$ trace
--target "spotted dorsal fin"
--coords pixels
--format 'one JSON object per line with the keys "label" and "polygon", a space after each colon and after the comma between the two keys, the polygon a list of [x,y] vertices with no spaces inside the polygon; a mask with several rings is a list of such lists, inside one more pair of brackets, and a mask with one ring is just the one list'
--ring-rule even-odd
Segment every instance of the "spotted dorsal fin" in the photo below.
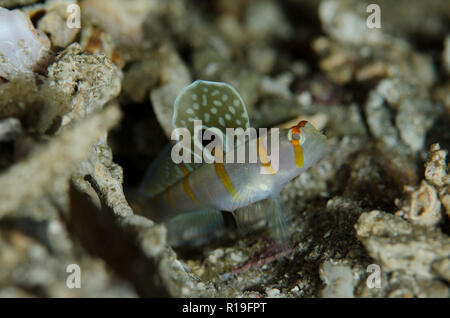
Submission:
{"label": "spotted dorsal fin", "polygon": [[[200,120],[202,125],[201,129],[216,128],[222,133],[223,141],[223,151],[227,153],[227,149],[226,134],[226,128],[241,128],[245,130],[250,127],[250,124],[246,107],[239,93],[231,85],[221,82],[216,82],[197,80],[183,89],[176,98],[174,106],[174,113],[172,121],[174,128],[187,128],[192,137],[192,145],[203,149],[203,144],[201,140],[195,140],[194,121]],[[193,152],[193,148],[189,151]]]}

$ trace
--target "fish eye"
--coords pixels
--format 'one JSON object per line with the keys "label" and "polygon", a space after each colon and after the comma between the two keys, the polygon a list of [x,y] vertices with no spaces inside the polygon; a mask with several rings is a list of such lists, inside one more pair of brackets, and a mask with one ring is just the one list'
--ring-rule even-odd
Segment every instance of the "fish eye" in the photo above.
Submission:
{"label": "fish eye", "polygon": [[287,136],[289,141],[292,141],[292,129],[289,129]]}
{"label": "fish eye", "polygon": [[288,133],[288,138],[291,142],[294,141],[299,141],[300,145],[301,145],[304,143],[305,139],[304,133],[303,135],[300,130],[295,129],[291,128]]}
{"label": "fish eye", "polygon": [[296,141],[301,139],[301,137],[299,133],[300,132],[294,131],[292,130],[294,129],[290,129],[288,132],[288,138],[290,141],[294,140]]}

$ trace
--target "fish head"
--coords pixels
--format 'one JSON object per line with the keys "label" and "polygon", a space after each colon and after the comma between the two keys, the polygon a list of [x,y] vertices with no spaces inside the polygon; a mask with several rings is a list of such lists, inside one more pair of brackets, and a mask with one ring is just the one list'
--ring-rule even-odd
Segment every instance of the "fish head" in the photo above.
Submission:
{"label": "fish head", "polygon": [[291,179],[314,164],[324,155],[327,145],[327,138],[309,122],[303,120],[288,129],[282,129],[280,132],[280,169],[288,171]]}

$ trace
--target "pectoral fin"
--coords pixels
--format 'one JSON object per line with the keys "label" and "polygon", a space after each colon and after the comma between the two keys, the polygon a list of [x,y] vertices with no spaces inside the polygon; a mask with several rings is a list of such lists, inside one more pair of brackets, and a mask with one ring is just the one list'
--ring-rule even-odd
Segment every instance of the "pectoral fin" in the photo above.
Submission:
{"label": "pectoral fin", "polygon": [[281,202],[279,197],[277,197],[268,199],[268,207],[266,217],[268,225],[271,231],[271,234],[275,242],[280,247],[288,246],[289,238],[286,219],[285,212],[286,210]]}
{"label": "pectoral fin", "polygon": [[277,246],[282,247],[288,244],[289,238],[285,213],[285,209],[280,201],[279,197],[273,197],[250,205],[235,211],[234,215],[236,223],[241,232],[245,233],[254,229],[259,222],[265,219],[270,230],[272,238]]}
{"label": "pectoral fin", "polygon": [[169,245],[176,246],[190,245],[191,246],[199,245],[219,236],[224,232],[224,223],[222,214],[220,210],[213,208],[204,208],[204,209],[196,211],[178,215],[168,220],[165,224],[167,228],[167,240]]}

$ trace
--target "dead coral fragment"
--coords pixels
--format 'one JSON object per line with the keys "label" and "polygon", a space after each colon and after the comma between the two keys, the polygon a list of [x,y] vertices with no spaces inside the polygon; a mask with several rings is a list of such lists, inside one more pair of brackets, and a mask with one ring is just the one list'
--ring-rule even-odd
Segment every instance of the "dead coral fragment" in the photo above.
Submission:
{"label": "dead coral fragment", "polygon": [[109,101],[116,97],[119,93],[121,89],[122,72],[104,55],[100,53],[91,54],[84,52],[78,43],[74,43],[61,52],[58,56],[54,64],[49,67],[48,73],[50,78],[48,84],[51,87],[57,87],[60,92],[72,99],[68,108],[72,111],[63,113],[63,126],[73,120],[77,120],[82,118],[101,109]]}
{"label": "dead coral fragment", "polygon": [[[382,80],[378,85],[377,88],[371,91],[368,98],[365,106],[365,110],[368,121],[369,128],[374,136],[388,146],[396,148],[406,145],[413,151],[418,151],[424,148],[426,133],[432,126],[436,116],[434,106],[424,94],[417,88],[398,78]],[[391,115],[395,112],[395,118]],[[391,123],[395,121],[395,126]]]}
{"label": "dead coral fragment", "polygon": [[426,181],[422,181],[420,188],[416,190],[412,187],[406,185],[404,189],[407,193],[408,197],[404,202],[396,201],[396,204],[400,205],[400,210],[395,214],[413,223],[432,227],[438,224],[441,219],[441,205],[435,188],[427,183]]}
{"label": "dead coral fragment", "polygon": [[444,206],[448,215],[450,210],[450,178],[447,174],[447,167],[446,160],[447,150],[441,150],[439,144],[432,144],[427,162],[425,164],[425,180],[423,180],[419,189],[408,186],[404,187],[408,197],[404,200],[396,200],[396,204],[401,209],[396,214],[414,223],[432,227],[438,224],[441,219],[441,201]]}
{"label": "dead coral fragment", "polygon": [[19,77],[24,74],[30,74],[38,70],[41,65],[45,64],[51,55],[50,48],[50,40],[42,33],[35,30],[29,18],[24,13],[19,10],[15,10],[11,11],[0,7],[0,76],[9,80]]}
{"label": "dead coral fragment", "polygon": [[450,178],[447,174],[447,166],[446,162],[447,150],[441,150],[440,146],[438,143],[431,145],[430,150],[429,157],[425,165],[425,176],[426,180],[436,187],[439,188],[449,184]]}
{"label": "dead coral fragment", "polygon": [[119,120],[121,115],[120,110],[116,107],[110,107],[80,123],[74,128],[65,130],[49,144],[37,147],[33,152],[28,159],[15,165],[8,171],[1,175],[0,180],[0,203],[0,217],[15,210],[22,204],[38,198],[51,191],[54,185],[54,179],[62,177],[69,178],[72,171],[78,163],[86,159],[90,149],[95,142],[103,135],[105,131],[111,129]]}
{"label": "dead coral fragment", "polygon": [[450,218],[450,175],[448,175],[448,167],[446,162],[447,150],[441,150],[439,144],[433,144],[430,149],[429,158],[425,165],[425,176],[426,180],[436,188],[441,202],[445,208],[447,214]]}
{"label": "dead coral fragment", "polygon": [[411,224],[402,219],[391,214],[376,210],[370,212],[364,213],[360,216],[358,222],[355,226],[357,237],[365,246],[370,256],[374,258],[375,263],[380,265],[384,272],[389,273],[389,272],[400,271],[404,274],[416,278],[432,279],[442,277],[433,270],[432,266],[436,261],[450,258],[450,238],[438,230],[430,230],[418,225]]}

